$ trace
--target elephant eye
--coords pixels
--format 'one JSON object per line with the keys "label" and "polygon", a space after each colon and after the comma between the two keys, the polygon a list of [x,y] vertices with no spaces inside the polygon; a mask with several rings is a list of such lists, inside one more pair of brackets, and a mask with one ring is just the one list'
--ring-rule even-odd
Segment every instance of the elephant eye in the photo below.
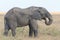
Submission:
{"label": "elephant eye", "polygon": [[39,9],[38,11],[37,9],[38,13],[40,13]]}

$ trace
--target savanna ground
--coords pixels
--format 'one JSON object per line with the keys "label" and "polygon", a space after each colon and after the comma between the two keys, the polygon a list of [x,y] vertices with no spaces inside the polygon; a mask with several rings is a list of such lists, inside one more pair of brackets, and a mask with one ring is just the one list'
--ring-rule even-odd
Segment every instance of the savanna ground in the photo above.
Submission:
{"label": "savanna ground", "polygon": [[59,14],[54,15],[56,14],[52,15],[53,17],[53,21],[52,25],[48,26],[45,25],[43,21],[38,21],[38,27],[39,25],[38,33],[38,37],[34,38],[35,37],[30,37],[28,36],[29,32],[28,28],[29,30],[28,26],[24,27],[20,27],[16,29],[16,35],[17,36],[13,37],[12,38],[11,31],[10,29],[9,33],[7,37],[3,35],[4,29],[4,15],[2,14],[0,14],[0,40],[60,40],[60,14],[58,15]]}

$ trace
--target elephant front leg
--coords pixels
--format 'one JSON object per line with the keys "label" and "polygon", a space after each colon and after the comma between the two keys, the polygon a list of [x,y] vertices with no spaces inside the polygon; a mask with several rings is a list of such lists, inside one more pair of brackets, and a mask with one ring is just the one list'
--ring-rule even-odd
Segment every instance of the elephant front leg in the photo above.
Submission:
{"label": "elephant front leg", "polygon": [[37,37],[38,35],[38,26],[36,22],[33,24],[33,27],[34,37]]}
{"label": "elephant front leg", "polygon": [[36,29],[34,29],[34,37],[37,37],[38,33],[38,30]]}
{"label": "elephant front leg", "polygon": [[29,26],[29,37],[32,37],[33,35],[33,29],[30,23]]}
{"label": "elephant front leg", "polygon": [[34,19],[33,18],[30,22],[31,30],[32,28],[31,32],[34,33],[34,37],[37,37],[38,35],[38,28],[37,21]]}

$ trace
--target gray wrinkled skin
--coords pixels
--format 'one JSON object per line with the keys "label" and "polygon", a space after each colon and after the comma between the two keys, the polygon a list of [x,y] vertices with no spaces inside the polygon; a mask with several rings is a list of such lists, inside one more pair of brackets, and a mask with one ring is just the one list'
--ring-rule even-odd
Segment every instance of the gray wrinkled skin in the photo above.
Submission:
{"label": "gray wrinkled skin", "polygon": [[[45,24],[48,25],[52,24],[52,20],[53,20],[51,15],[45,8],[41,7],[38,7],[33,6],[23,9],[16,7],[13,8],[8,11],[4,18],[4,22],[5,26],[4,35],[8,36],[6,35],[8,35],[8,32],[11,28],[12,34],[12,36],[15,36],[16,34],[15,29],[16,31],[16,27],[21,27],[29,25],[29,36],[31,37],[33,34],[34,32],[34,36],[35,38],[38,34],[38,27],[36,19],[37,20],[45,20]],[[47,17],[48,19],[50,21],[47,21]]]}

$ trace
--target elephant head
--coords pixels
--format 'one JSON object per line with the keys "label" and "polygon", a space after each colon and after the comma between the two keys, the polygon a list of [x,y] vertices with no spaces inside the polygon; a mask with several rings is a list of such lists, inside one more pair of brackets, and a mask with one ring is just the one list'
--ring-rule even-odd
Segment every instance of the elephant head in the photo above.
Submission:
{"label": "elephant head", "polygon": [[37,10],[34,11],[33,18],[39,20],[37,19],[42,20],[42,19],[45,20],[45,24],[48,25],[52,24],[53,18],[52,20],[52,16],[45,8],[41,7],[35,7]]}
{"label": "elephant head", "polygon": [[41,19],[45,20],[45,24],[48,25],[52,24],[53,18],[52,20],[52,15],[44,8],[43,7],[39,7],[39,11],[41,16]]}

